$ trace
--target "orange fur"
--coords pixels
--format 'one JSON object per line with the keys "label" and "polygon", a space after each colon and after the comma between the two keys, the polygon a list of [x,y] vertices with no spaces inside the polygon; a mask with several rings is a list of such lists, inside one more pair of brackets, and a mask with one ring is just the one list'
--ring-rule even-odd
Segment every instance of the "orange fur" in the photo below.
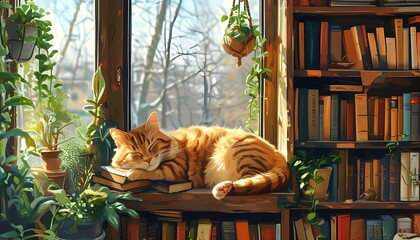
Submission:
{"label": "orange fur", "polygon": [[160,130],[156,113],[152,112],[145,124],[130,131],[126,132],[116,129],[111,129],[110,133],[116,144],[117,148],[111,164],[115,167],[122,167],[131,168],[129,175],[130,180],[139,179],[166,179],[172,181],[192,180],[195,188],[211,187],[216,198],[222,198],[228,193],[232,195],[246,195],[277,191],[285,187],[290,176],[285,157],[273,146],[265,140],[253,134],[248,133],[241,129],[233,129],[218,127],[193,126],[166,133]]}

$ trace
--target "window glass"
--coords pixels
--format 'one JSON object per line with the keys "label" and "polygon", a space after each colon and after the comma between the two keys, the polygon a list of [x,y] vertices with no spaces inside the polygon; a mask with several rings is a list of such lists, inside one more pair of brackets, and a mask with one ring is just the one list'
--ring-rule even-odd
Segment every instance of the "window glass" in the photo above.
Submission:
{"label": "window glass", "polygon": [[[90,122],[90,117],[83,109],[85,99],[91,99],[91,79],[95,69],[95,31],[94,0],[88,0],[60,1],[40,0],[36,0],[36,4],[48,13],[45,18],[51,21],[52,25],[52,29],[50,33],[54,36],[52,49],[58,50],[59,54],[55,54],[55,60],[57,64],[53,71],[57,78],[63,80],[63,91],[70,96],[65,103],[70,112],[79,115],[82,123],[86,125]],[[31,61],[19,65],[19,70],[22,76],[29,81],[35,81],[32,75],[32,71],[37,68],[37,63],[33,57]],[[25,129],[27,124],[30,120],[31,115],[29,111],[21,109],[18,115],[18,126]],[[75,126],[72,126],[67,129],[68,137],[75,136]],[[30,89],[26,89],[25,95],[30,96],[35,102],[36,98]],[[31,157],[31,165],[40,165],[38,159]]]}
{"label": "window glass", "polygon": [[[236,68],[237,59],[227,54],[222,48],[222,38],[227,22],[220,22],[222,14],[229,14],[232,5],[231,1],[187,0],[171,1],[154,1],[132,0],[131,79],[131,128],[144,124],[151,111],[157,111],[162,129],[170,130],[195,124],[218,125],[230,127],[245,127],[249,114],[247,108],[249,97],[244,94],[246,77],[250,70],[252,53],[247,58],[242,60],[242,67]],[[258,25],[259,0],[249,0],[254,25]],[[258,128],[256,123],[253,129]]]}

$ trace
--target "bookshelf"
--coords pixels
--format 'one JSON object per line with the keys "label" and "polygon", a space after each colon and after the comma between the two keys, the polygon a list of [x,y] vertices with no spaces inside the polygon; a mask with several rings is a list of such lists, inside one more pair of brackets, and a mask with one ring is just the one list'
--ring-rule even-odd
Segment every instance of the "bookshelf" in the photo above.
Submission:
{"label": "bookshelf", "polygon": [[[307,34],[305,22],[315,22],[320,24],[318,37],[322,38],[321,22],[328,22],[329,26],[340,26],[342,41],[345,41],[344,30],[350,29],[355,26],[365,25],[366,33],[376,33],[376,28],[384,27],[386,37],[396,37],[389,34],[389,22],[399,18],[404,20],[403,28],[409,28],[405,21],[410,17],[419,15],[420,7],[362,7],[296,6],[293,0],[288,0],[288,13],[287,29],[291,34],[287,36],[287,43],[290,47],[287,52],[287,106],[289,110],[288,149],[289,159],[297,149],[309,149],[322,152],[337,151],[346,156],[344,178],[340,178],[335,182],[339,187],[338,191],[345,195],[340,202],[329,200],[320,203],[318,209],[321,216],[328,218],[332,215],[347,213],[358,215],[366,212],[384,214],[402,214],[409,215],[415,213],[420,213],[420,205],[418,201],[369,201],[361,200],[352,186],[348,185],[350,181],[356,181],[348,178],[350,168],[358,174],[358,168],[354,167],[357,158],[364,158],[368,156],[375,156],[371,158],[381,158],[389,152],[387,145],[396,141],[388,139],[384,136],[374,138],[369,135],[369,139],[361,141],[360,139],[323,139],[319,137],[315,140],[302,139],[301,130],[306,130],[300,126],[298,94],[302,92],[295,89],[318,89],[320,95],[338,95],[339,100],[354,101],[355,92],[336,92],[325,90],[324,86],[333,85],[354,85],[363,86],[362,94],[383,98],[394,96],[401,96],[405,93],[420,92],[420,67],[407,67],[397,70],[386,68],[374,68],[362,62],[362,68],[358,69],[351,68],[341,69],[331,65],[331,55],[329,55],[327,68],[321,64],[315,68],[301,59],[308,57],[308,53],[300,49],[311,45],[303,42],[300,34]],[[398,136],[397,154],[404,152],[420,152],[420,141],[407,141]],[[293,236],[295,220],[299,219],[307,208],[307,203],[300,201],[300,207],[290,209],[290,236]],[[340,48],[342,52],[341,59],[347,62],[347,47],[341,44]],[[316,42],[315,46],[320,47],[314,51],[322,55],[327,54],[319,51],[323,48],[321,42]],[[297,184],[293,181],[292,186],[295,192],[299,194]],[[328,43],[328,54],[330,54],[331,41]],[[409,49],[409,63],[412,63],[410,48]],[[348,203],[343,201],[349,198],[353,200]],[[416,25],[418,34],[420,30],[420,25]],[[318,60],[322,63],[322,56],[318,56]],[[368,110],[368,119],[372,113]],[[366,59],[372,63],[372,58]],[[349,188],[353,194],[348,194]],[[341,43],[335,41],[335,45]],[[339,119],[343,118],[339,115]]]}

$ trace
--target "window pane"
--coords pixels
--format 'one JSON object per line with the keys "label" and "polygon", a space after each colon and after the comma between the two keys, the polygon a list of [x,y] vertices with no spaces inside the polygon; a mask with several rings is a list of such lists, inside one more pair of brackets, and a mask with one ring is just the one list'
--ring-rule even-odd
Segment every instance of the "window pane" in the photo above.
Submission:
{"label": "window pane", "polygon": [[[69,95],[69,97],[65,104],[71,113],[79,115],[83,124],[87,125],[90,121],[90,117],[83,109],[85,99],[91,99],[91,79],[95,69],[95,31],[94,4],[93,0],[54,1],[46,0],[37,0],[36,4],[50,14],[45,17],[52,22],[52,29],[50,33],[54,35],[52,50],[58,50],[60,53],[55,55],[55,60],[57,64],[54,70],[54,74],[64,82],[63,91]],[[19,66],[21,74],[30,81],[35,81],[35,77],[31,75],[31,71],[37,68],[37,63],[34,59]],[[31,115],[30,111],[27,111],[19,113],[18,124],[21,128],[26,128],[26,123],[30,122]],[[75,136],[75,125],[67,128],[68,137]],[[27,89],[24,94],[37,101],[31,89]],[[40,166],[40,161],[32,157],[30,164]]]}
{"label": "window pane", "polygon": [[[132,5],[131,88],[131,128],[135,127],[143,124],[151,111],[156,111],[160,118],[161,127],[168,130],[195,124],[218,125],[233,127],[245,127],[249,114],[247,108],[249,97],[244,95],[246,77],[250,69],[252,53],[246,58],[242,60],[242,67],[236,68],[236,59],[226,53],[222,46],[222,38],[226,23],[220,23],[221,16],[230,12],[232,1],[210,1],[206,0],[154,1],[133,0]],[[252,19],[254,25],[258,25],[258,0],[250,1]],[[253,129],[257,130],[256,123]]]}

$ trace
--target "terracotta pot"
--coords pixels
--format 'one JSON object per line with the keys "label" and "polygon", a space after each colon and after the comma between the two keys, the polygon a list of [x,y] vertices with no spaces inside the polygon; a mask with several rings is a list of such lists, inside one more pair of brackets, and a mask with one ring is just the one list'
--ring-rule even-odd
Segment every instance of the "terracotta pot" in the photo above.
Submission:
{"label": "terracotta pot", "polygon": [[[327,200],[329,196],[328,192],[328,188],[332,171],[332,167],[327,167],[320,169],[316,169],[314,172],[315,177],[320,176],[322,176],[324,180],[318,185],[316,187],[314,194],[315,199],[322,201]],[[311,200],[312,197],[308,195],[303,194],[303,199],[307,200]],[[309,185],[313,187],[315,185],[315,181],[311,180],[310,182],[309,180]]]}
{"label": "terracotta pot", "polygon": [[60,170],[61,166],[61,160],[59,156],[59,153],[63,152],[60,150],[42,150],[41,153],[42,159],[44,163],[44,168],[48,170]]}
{"label": "terracotta pot", "polygon": [[256,37],[253,35],[246,37],[241,41],[237,40],[226,35],[223,38],[223,47],[224,49],[228,54],[238,58],[237,67],[241,66],[241,58],[246,56],[254,50],[254,48],[256,41]]}

